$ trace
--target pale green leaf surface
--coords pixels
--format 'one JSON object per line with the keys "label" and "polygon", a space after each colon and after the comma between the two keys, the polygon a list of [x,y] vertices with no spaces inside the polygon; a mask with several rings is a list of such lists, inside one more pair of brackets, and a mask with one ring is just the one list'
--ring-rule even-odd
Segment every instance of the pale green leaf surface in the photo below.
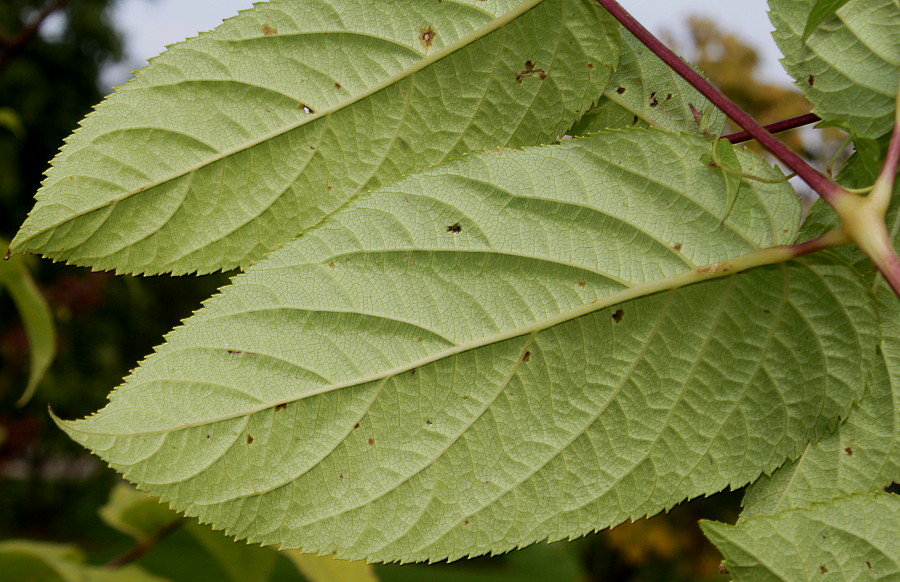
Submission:
{"label": "pale green leaf surface", "polygon": [[72,546],[22,540],[0,541],[0,576],[3,580],[35,582],[166,582],[166,579],[150,574],[138,566],[131,565],[115,570],[85,564],[83,555],[79,550]]}
{"label": "pale green leaf surface", "polygon": [[838,581],[897,580],[900,573],[900,497],[885,493],[859,494],[812,505],[808,508],[781,512],[773,516],[749,519],[736,526],[707,521],[701,522],[702,529],[723,553],[726,567],[738,582],[774,581],[793,582],[833,580]]}
{"label": "pale green leaf surface", "polygon": [[[597,104],[568,131],[572,135],[584,135],[610,128],[620,128],[652,126],[669,130],[696,133],[701,131],[690,106],[702,114],[711,106],[708,100],[667,66],[623,27],[622,32],[622,50],[619,60],[619,66]],[[706,130],[714,135],[721,133],[727,118],[717,109],[713,107]]]}
{"label": "pale green leaf surface", "polygon": [[[34,282],[24,257],[17,256],[4,260],[0,260],[0,289],[4,289],[10,294],[20,317],[28,339],[30,354],[30,372],[28,382],[17,404],[24,405],[30,400],[51,365],[56,353],[56,329],[52,313],[40,290]],[[0,238],[0,249],[6,248],[6,241]]]}
{"label": "pale green leaf surface", "polygon": [[171,47],[99,107],[70,138],[48,172],[35,207],[12,244],[15,251],[40,253],[56,260],[127,273],[206,272],[248,265],[275,247],[324,220],[353,197],[469,151],[487,147],[534,145],[551,141],[571,126],[604,88],[619,57],[619,35],[614,21],[595,3],[569,0],[450,0],[442,1],[274,0],[239,14],[214,31]]}
{"label": "pale green leaf surface", "polygon": [[820,24],[828,18],[834,15],[839,8],[846,4],[848,0],[817,0],[810,13],[803,31],[802,40],[806,41],[811,34],[818,28]]}
{"label": "pale green leaf surface", "polygon": [[[802,452],[807,443],[824,436],[861,396],[874,352],[874,312],[869,295],[852,269],[827,258],[765,268],[668,291],[760,247],[786,243],[795,238],[800,207],[789,186],[747,182],[727,221],[719,222],[726,204],[721,174],[697,161],[708,152],[708,139],[648,130],[618,131],[550,147],[472,155],[360,199],[251,269],[180,328],[111,395],[109,406],[85,420],[59,423],[67,432],[147,491],[237,537],[352,558],[413,561],[504,551],[546,538],[563,539],[669,508],[683,499],[745,484]],[[751,154],[740,152],[742,166],[758,175],[779,175]]]}
{"label": "pale green leaf surface", "polygon": [[[743,501],[742,519],[755,517],[859,492],[877,491],[895,481],[900,481],[900,306],[895,295],[878,276],[875,287],[881,334],[878,357],[864,397],[835,432],[813,445],[809,445],[800,458],[783,466],[770,476],[764,476],[749,487]],[[837,217],[824,202],[820,201],[815,205],[800,234],[800,240],[808,240],[822,234],[837,224]],[[850,263],[870,285],[876,280],[876,272],[865,255],[855,247],[843,247],[832,251]],[[889,230],[895,242],[895,248],[900,251],[900,185],[898,182],[893,202],[887,217]],[[867,160],[852,158],[842,177],[856,186],[855,172],[865,170]]]}
{"label": "pale green leaf surface", "polygon": [[893,128],[895,99],[900,83],[900,44],[897,33],[900,28],[900,4],[895,0],[852,0],[838,10],[833,18],[826,19],[804,43],[802,34],[816,0],[770,0],[770,16],[776,29],[773,35],[785,58],[781,61],[788,73],[796,79],[797,85],[815,107],[814,111],[828,124],[840,126],[861,137],[876,138],[888,133]]}
{"label": "pale green leaf surface", "polygon": [[721,173],[726,189],[726,208],[722,218],[723,223],[728,216],[733,208],[739,194],[743,180],[740,175],[744,171],[738,158],[733,145],[727,139],[716,139],[713,148],[715,148],[715,159]]}
{"label": "pale green leaf surface", "polygon": [[330,556],[318,556],[302,553],[296,550],[285,550],[283,553],[295,566],[301,572],[308,582],[378,582],[378,578],[373,567],[365,562],[351,562],[334,559]]}

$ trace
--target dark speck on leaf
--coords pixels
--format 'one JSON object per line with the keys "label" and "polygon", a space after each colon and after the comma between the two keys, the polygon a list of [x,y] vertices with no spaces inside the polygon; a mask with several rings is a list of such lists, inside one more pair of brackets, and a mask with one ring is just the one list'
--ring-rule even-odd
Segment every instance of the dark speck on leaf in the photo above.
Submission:
{"label": "dark speck on leaf", "polygon": [[828,568],[824,565],[820,565],[819,570],[820,574],[826,574],[829,572]]}
{"label": "dark speck on leaf", "polygon": [[375,440],[374,438],[370,438],[368,439],[368,443],[370,446],[374,446],[375,444]]}
{"label": "dark speck on leaf", "polygon": [[315,112],[312,108],[305,104],[301,103],[299,107],[299,108],[303,110],[305,114],[310,115],[315,113]]}
{"label": "dark speck on leaf", "polygon": [[457,223],[454,224],[446,227],[447,232],[450,232],[455,234],[459,234],[462,230],[461,224],[457,222]]}
{"label": "dark speck on leaf", "polygon": [[428,421],[427,419],[425,424],[430,426],[431,425],[433,424],[433,421],[429,420]]}
{"label": "dark speck on leaf", "polygon": [[278,34],[278,30],[275,28],[266,23],[262,25],[262,31],[265,36],[270,36]]}
{"label": "dark speck on leaf", "polygon": [[463,524],[465,525],[469,525],[470,524],[470,520],[464,520]]}
{"label": "dark speck on leaf", "polygon": [[677,251],[681,251],[683,247],[682,243],[676,243],[673,247],[674,250]]}
{"label": "dark speck on leaf", "polygon": [[584,287],[586,286],[586,282],[584,281],[579,281],[578,284],[579,287]]}
{"label": "dark speck on leaf", "polygon": [[282,403],[280,404],[279,404],[275,407],[275,411],[278,412],[283,410],[286,409],[287,404],[286,403]]}
{"label": "dark speck on leaf", "polygon": [[852,448],[848,446],[848,447],[845,448],[844,451],[848,456],[852,456],[854,452]]}
{"label": "dark speck on leaf", "polygon": [[243,351],[231,350],[230,349],[226,352],[230,355],[236,356],[240,356],[246,354]]}
{"label": "dark speck on leaf", "polygon": [[639,120],[638,116],[635,115],[633,118],[631,125],[635,125],[637,124]]}
{"label": "dark speck on leaf", "polygon": [[356,423],[353,428],[356,429],[360,428],[360,423]]}
{"label": "dark speck on leaf", "polygon": [[620,86],[616,88],[616,92],[619,94],[622,94],[626,92],[626,88],[624,87]]}
{"label": "dark speck on leaf", "polygon": [[334,84],[334,88],[338,90],[342,89],[342,85],[338,82],[335,82]]}
{"label": "dark speck on leaf", "polygon": [[248,445],[253,443],[254,441],[254,437],[248,433],[246,442],[247,442]]}
{"label": "dark speck on leaf", "polygon": [[530,351],[526,351],[523,356],[522,359],[523,362],[526,363],[530,361],[531,353]]}
{"label": "dark speck on leaf", "polygon": [[624,311],[622,309],[618,309],[612,314],[612,318],[615,322],[616,323],[620,323],[623,319],[624,315]]}
{"label": "dark speck on leaf", "polygon": [[815,77],[812,75],[811,74],[808,78],[808,85],[809,87],[813,87],[815,82]]}

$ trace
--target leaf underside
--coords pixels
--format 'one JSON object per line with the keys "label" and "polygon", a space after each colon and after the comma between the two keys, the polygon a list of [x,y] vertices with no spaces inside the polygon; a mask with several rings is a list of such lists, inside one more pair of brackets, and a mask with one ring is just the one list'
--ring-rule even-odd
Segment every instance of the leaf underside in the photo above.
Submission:
{"label": "leaf underside", "polygon": [[651,126],[672,131],[684,131],[690,133],[700,133],[701,129],[690,107],[703,114],[711,107],[707,130],[711,134],[719,134],[725,126],[725,115],[711,105],[708,100],[664,63],[623,27],[622,32],[622,51],[617,69],[597,104],[568,131],[572,135],[585,135],[609,128],[645,127]]}
{"label": "leaf underside", "polygon": [[854,495],[812,505],[808,508],[785,511],[772,516],[747,520],[736,526],[713,522],[700,522],[704,532],[725,554],[725,566],[737,582],[789,580],[793,582],[832,580],[893,580],[900,576],[900,546],[896,543],[900,535],[900,496],[884,493]]}
{"label": "leaf underside", "polygon": [[[669,508],[684,499],[742,485],[800,455],[806,444],[827,434],[861,396],[875,355],[875,316],[870,296],[851,267],[827,255],[673,289],[677,277],[719,268],[720,262],[795,239],[799,205],[788,186],[745,182],[730,217],[721,221],[727,202],[720,172],[696,162],[709,151],[708,139],[650,130],[611,132],[550,147],[472,155],[356,200],[328,221],[255,265],[181,327],[112,394],[107,408],[84,420],[59,423],[67,432],[147,491],[241,539],[372,561],[438,560],[512,549],[538,540],[567,538]],[[759,176],[779,175],[755,156],[739,151],[742,168]]]}
{"label": "leaf underside", "polygon": [[900,81],[900,45],[897,41],[897,32],[900,28],[900,8],[896,0],[852,0],[836,11],[834,16],[823,21],[804,43],[802,39],[804,29],[816,0],[770,0],[770,16],[776,29],[773,35],[785,58],[781,62],[805,95],[815,106],[814,111],[828,124],[837,125],[860,137],[877,138],[888,133],[894,124],[895,99]]}
{"label": "leaf underside", "polygon": [[53,162],[32,212],[12,244],[15,252],[36,252],[56,260],[126,273],[203,273],[247,266],[270,250],[319,223],[355,196],[467,152],[487,147],[535,145],[550,142],[570,127],[601,93],[617,63],[620,41],[615,22],[594,3],[563,0],[456,0],[452,1],[386,0],[373,4],[347,0],[309,1],[273,0],[241,13],[213,31],[172,47],[90,114]]}

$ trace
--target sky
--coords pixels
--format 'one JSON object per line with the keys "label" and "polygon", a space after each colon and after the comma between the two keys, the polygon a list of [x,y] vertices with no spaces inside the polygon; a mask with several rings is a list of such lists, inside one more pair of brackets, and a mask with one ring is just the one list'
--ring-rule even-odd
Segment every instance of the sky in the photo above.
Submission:
{"label": "sky", "polygon": [[[109,85],[117,85],[127,80],[129,72],[146,64],[146,59],[160,53],[165,46],[214,28],[224,19],[252,6],[254,0],[119,0],[115,13],[116,23],[125,34],[128,62],[107,72],[105,80]],[[771,27],[767,15],[767,2],[763,0],[620,0],[624,7],[655,34],[667,33],[677,39],[684,34],[686,18],[691,15],[703,15],[714,19],[724,30],[735,34],[759,51],[761,58],[762,80],[786,84],[790,81],[777,62],[781,55],[770,35]]]}

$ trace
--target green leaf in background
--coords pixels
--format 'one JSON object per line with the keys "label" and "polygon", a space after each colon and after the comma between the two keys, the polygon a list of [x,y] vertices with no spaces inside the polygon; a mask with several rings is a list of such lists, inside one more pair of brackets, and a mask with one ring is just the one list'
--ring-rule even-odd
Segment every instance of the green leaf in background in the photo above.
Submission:
{"label": "green leaf in background", "polygon": [[[108,502],[100,511],[100,515],[108,525],[133,537],[140,543],[159,537],[160,533],[172,529],[173,524],[184,522],[183,527],[217,562],[227,576],[234,582],[264,582],[270,579],[279,552],[272,548],[238,542],[194,520],[186,520],[154,498],[123,483],[113,488]],[[337,561],[328,556],[320,557],[290,550],[282,552],[310,582],[377,582],[377,577],[369,565]]]}
{"label": "green leaf in background", "polygon": [[184,527],[200,544],[208,553],[214,557],[232,582],[266,582],[269,578],[275,565],[278,553],[275,549],[236,541],[226,536],[220,531],[215,531],[207,525],[200,524],[193,520]]}
{"label": "green leaf in background", "polygon": [[71,546],[38,542],[13,540],[0,543],[0,578],[14,582],[165,582],[166,579],[151,575],[139,567],[132,565],[116,570],[86,565],[80,551]]}
{"label": "green leaf in background", "polygon": [[770,16],[776,29],[773,35],[785,57],[782,61],[785,68],[815,107],[814,111],[829,125],[839,126],[855,136],[877,138],[888,133],[893,128],[895,99],[900,83],[900,45],[897,41],[897,32],[900,28],[900,8],[896,0],[851,0],[835,13],[836,18],[826,19],[804,43],[802,33],[813,12],[816,0],[770,0]]}
{"label": "green leaf in background", "polygon": [[900,496],[884,493],[855,495],[813,505],[808,508],[781,512],[772,516],[746,520],[736,526],[707,521],[700,522],[702,529],[724,554],[726,567],[737,582],[773,581],[780,580],[795,582],[832,580],[847,581],[874,580],[896,580],[900,574]]}
{"label": "green leaf in background", "polygon": [[7,107],[0,107],[0,127],[5,128],[11,132],[15,137],[20,139],[25,136],[25,130],[20,118],[16,111]]}
{"label": "green leaf in background", "polygon": [[[141,487],[190,515],[251,541],[374,561],[451,559],[570,537],[670,508],[684,499],[744,485],[801,453],[806,445],[823,437],[863,394],[875,351],[875,314],[870,296],[853,270],[828,256],[758,269],[697,285],[681,287],[751,251],[795,240],[800,206],[788,185],[747,182],[726,222],[721,173],[697,162],[710,149],[707,139],[652,130],[613,131],[549,147],[472,155],[361,198],[252,268],[184,324],[111,395],[108,407],[86,419],[59,425]],[[781,175],[752,154],[739,151],[742,168],[766,178]]]}
{"label": "green leaf in background", "polygon": [[287,550],[282,553],[298,568],[308,582],[378,582],[378,578],[372,566],[363,562],[349,562],[335,559],[328,556],[318,556],[302,553],[296,550]]}
{"label": "green leaf in background", "polygon": [[[24,257],[16,256],[5,260],[0,260],[0,289],[8,291],[21,318],[28,340],[30,351],[30,373],[28,383],[17,404],[22,407],[30,400],[50,366],[56,353],[56,335],[54,319],[49,307],[33,280]],[[8,247],[6,241],[0,238],[0,249]]]}
{"label": "green leaf in background", "polygon": [[109,500],[99,511],[99,515],[107,525],[134,538],[139,542],[155,537],[160,531],[169,527],[173,522],[181,519],[178,514],[169,509],[150,496],[137,490],[121,482],[112,489]]}
{"label": "green leaf in background", "polygon": [[248,265],[275,247],[323,221],[357,195],[470,151],[487,147],[534,145],[551,141],[570,127],[601,93],[617,63],[620,39],[614,20],[595,3],[569,0],[459,0],[453,1],[385,0],[375,5],[354,0],[273,0],[241,13],[212,32],[171,47],[89,116],[54,161],[33,210],[13,242],[14,252],[34,252],[71,263],[127,273],[202,273]]}
{"label": "green leaf in background", "polygon": [[[619,60],[619,66],[597,104],[568,131],[572,135],[585,135],[609,128],[620,128],[652,126],[673,131],[683,131],[696,134],[701,130],[690,106],[701,112],[705,112],[710,105],[707,99],[674,72],[623,27],[622,32],[622,50]],[[714,135],[720,134],[725,124],[725,115],[713,107],[707,130]]]}
{"label": "green leaf in background", "polygon": [[834,15],[839,8],[846,4],[848,0],[817,0],[810,13],[803,32],[802,39],[805,42],[812,33],[828,18]]}

